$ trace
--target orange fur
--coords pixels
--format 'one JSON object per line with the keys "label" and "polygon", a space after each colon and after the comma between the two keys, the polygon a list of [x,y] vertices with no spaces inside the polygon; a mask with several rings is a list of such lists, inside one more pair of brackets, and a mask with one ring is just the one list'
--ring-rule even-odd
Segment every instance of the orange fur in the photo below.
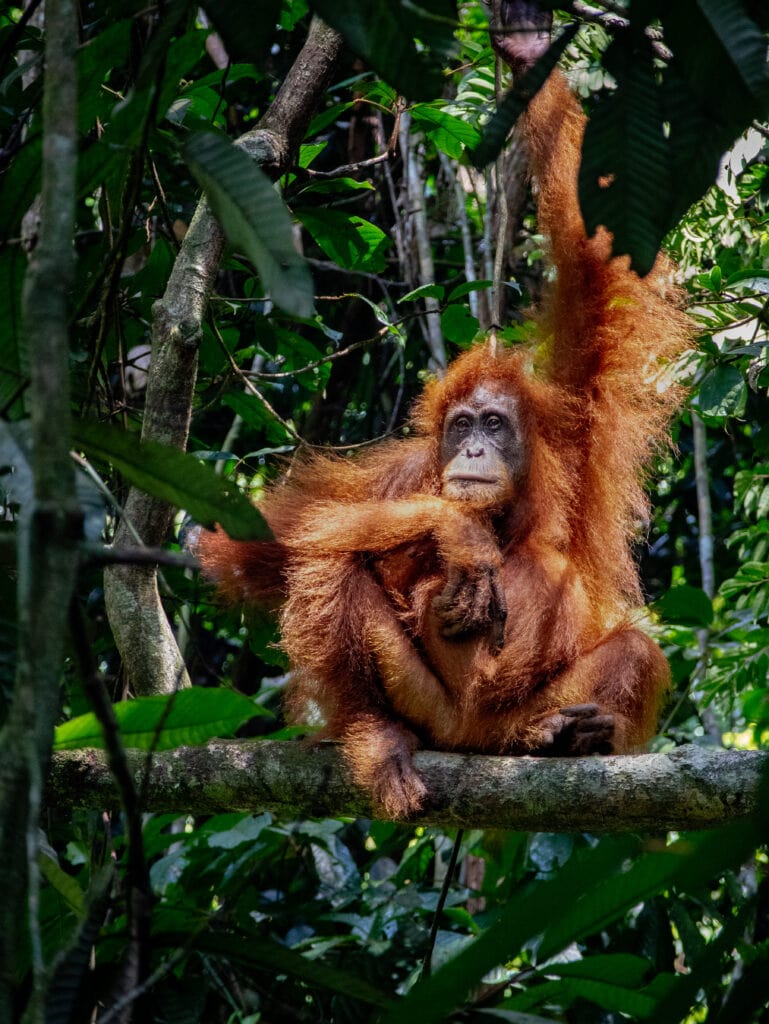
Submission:
{"label": "orange fur", "polygon": [[[413,410],[414,437],[380,446],[354,461],[323,455],[306,456],[268,493],[263,509],[277,540],[273,545],[233,543],[220,533],[202,537],[202,564],[230,598],[281,602],[282,641],[296,672],[294,699],[300,706],[310,696],[325,714],[327,735],[340,738],[353,775],[387,816],[406,816],[421,806],[425,790],[410,760],[417,741],[451,751],[544,752],[564,720],[560,709],[590,703],[613,723],[612,749],[626,751],[647,741],[654,731],[659,704],[668,682],[668,666],[656,645],[631,625],[629,614],[641,595],[630,543],[648,510],[642,482],[651,454],[666,442],[668,421],[681,396],[675,388],[657,388],[659,362],[680,352],[688,340],[688,325],[676,306],[663,259],[645,280],[631,272],[626,258],[612,258],[606,232],[586,238],[575,186],[585,118],[557,72],[534,99],[526,116],[526,132],[539,191],[540,224],[549,237],[557,275],[530,346],[496,353],[481,344],[454,361],[442,380],[430,382]],[[505,508],[482,512],[441,495],[439,445],[447,410],[473,393],[479,383],[515,397],[529,460]],[[478,582],[498,577],[508,605],[502,648],[493,641],[491,627],[458,638],[442,636],[435,600],[458,571]]]}

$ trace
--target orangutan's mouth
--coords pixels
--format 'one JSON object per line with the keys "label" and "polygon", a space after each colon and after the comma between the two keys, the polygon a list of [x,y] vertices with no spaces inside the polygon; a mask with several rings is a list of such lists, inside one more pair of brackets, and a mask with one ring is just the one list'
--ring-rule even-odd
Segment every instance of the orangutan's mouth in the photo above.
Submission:
{"label": "orangutan's mouth", "polygon": [[463,482],[489,484],[497,484],[499,480],[495,477],[491,477],[478,474],[466,473],[460,474],[450,474],[447,478],[447,482],[453,483],[456,482]]}

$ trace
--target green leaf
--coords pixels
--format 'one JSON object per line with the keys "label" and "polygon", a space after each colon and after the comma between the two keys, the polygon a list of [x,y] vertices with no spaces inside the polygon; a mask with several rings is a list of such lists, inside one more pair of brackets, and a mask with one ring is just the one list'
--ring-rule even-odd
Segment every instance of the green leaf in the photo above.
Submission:
{"label": "green leaf", "polygon": [[[720,157],[755,119],[765,117],[769,103],[769,70],[766,63],[766,42],[756,24],[746,13],[743,0],[678,0],[675,4],[657,4],[655,12],[662,22],[666,42],[675,54],[675,59],[664,68],[661,82],[665,120],[669,127],[672,190],[668,225],[672,226],[715,179]],[[652,194],[659,194],[656,184],[650,183]]]}
{"label": "green leaf", "polygon": [[480,134],[475,127],[434,105],[422,104],[413,107],[411,111],[412,124],[423,131],[436,147],[454,159],[460,159],[466,147],[474,148],[479,142]]}
{"label": "green leaf", "polygon": [[467,307],[462,304],[454,304],[449,306],[441,313],[441,329],[446,338],[456,344],[464,347],[470,344],[480,329],[479,319],[471,315]]}
{"label": "green leaf", "polygon": [[735,365],[718,365],[707,374],[700,385],[696,403],[698,412],[706,420],[721,420],[730,416],[740,416],[744,415],[747,399],[747,386],[742,373]]}
{"label": "green leaf", "polygon": [[274,302],[287,312],[299,317],[311,317],[314,308],[312,280],[307,265],[294,246],[291,215],[268,178],[248,155],[221,135],[213,133],[201,133],[192,137],[184,150],[191,170],[204,189],[214,211],[229,239],[234,245],[243,249],[256,265],[264,287]]}
{"label": "green leaf", "polygon": [[46,880],[58,893],[67,904],[72,912],[79,918],[85,914],[85,898],[82,890],[76,879],[62,869],[55,858],[42,850],[37,860],[42,875]]}
{"label": "green leaf", "polygon": [[639,987],[652,972],[652,964],[644,957],[623,953],[586,956],[583,960],[571,962],[550,964],[545,970],[547,974],[569,977],[589,978],[598,981],[605,981],[631,988]]}
{"label": "green leaf", "polygon": [[307,209],[303,208],[296,211],[298,217],[321,249],[340,266],[347,269],[378,273],[386,269],[385,251],[391,244],[390,239],[380,228],[356,215],[349,215],[337,210]]}
{"label": "green leaf", "polygon": [[195,458],[174,448],[154,442],[141,442],[138,435],[109,425],[77,420],[73,425],[73,442],[91,457],[111,463],[132,484],[152,495],[186,511],[201,525],[211,527],[218,522],[231,537],[241,540],[269,539],[271,534],[263,516],[235,484],[220,477],[212,469]]}
{"label": "green leaf", "polygon": [[472,292],[476,291],[487,290],[493,287],[493,281],[489,280],[478,280],[463,283],[454,288],[450,293],[447,301],[452,302]]}
{"label": "green leaf", "polygon": [[654,609],[663,621],[701,628],[710,625],[713,620],[713,610],[712,603],[704,591],[698,588],[686,585],[680,585],[671,588],[653,605]]}
{"label": "green leaf", "polygon": [[[123,744],[128,748],[166,750],[182,745],[200,745],[215,737],[225,738],[233,736],[239,727],[251,718],[269,713],[248,698],[229,689],[192,687],[173,694],[139,698],[115,704],[114,709]],[[65,750],[85,748],[105,748],[101,725],[93,713],[87,713],[62,724],[55,729],[54,750]]]}
{"label": "green leaf", "polygon": [[764,103],[769,103],[769,71],[766,58],[766,40],[757,23],[746,13],[744,0],[698,0],[698,5],[729,58],[732,66],[752,95]]}
{"label": "green leaf", "polygon": [[573,899],[575,891],[581,890],[619,868],[622,863],[638,849],[638,841],[633,839],[604,840],[594,850],[572,857],[553,880],[542,882],[514,895],[501,911],[495,922],[466,949],[435,973],[428,981],[418,984],[384,1019],[384,1024],[430,1024],[444,1020],[461,1001],[486,971],[516,955],[525,944],[543,931],[549,921],[561,914]]}
{"label": "green leaf", "polygon": [[[525,992],[505,1001],[505,1006],[524,1011],[531,1007],[549,1003],[555,1003],[565,1008],[569,1007],[578,999],[584,999],[610,1012],[622,1013],[635,1017],[647,1018],[653,1013],[657,1000],[652,996],[607,982],[588,979],[565,978],[560,981],[548,981],[541,985],[531,987]],[[547,973],[560,973],[554,970]]]}
{"label": "green leaf", "polygon": [[403,296],[398,300],[398,304],[423,298],[434,298],[439,300],[443,299],[445,291],[444,285],[434,284],[426,284],[414,289]]}
{"label": "green leaf", "polygon": [[579,177],[580,201],[587,231],[590,236],[601,224],[613,233],[614,253],[630,253],[634,268],[643,275],[652,267],[667,229],[670,206],[669,145],[664,133],[661,93],[657,86],[651,42],[642,34],[619,36],[605,53],[604,66],[622,78],[621,88],[603,97],[595,107],[586,128]]}
{"label": "green leaf", "polygon": [[741,863],[758,841],[757,828],[750,822],[730,825],[713,833],[687,836],[661,851],[651,851],[626,864],[641,851],[640,840],[629,838],[602,840],[595,848],[573,855],[552,880],[538,882],[512,897],[487,930],[425,982],[419,984],[383,1019],[385,1024],[431,1024],[445,1019],[486,971],[516,955],[525,944],[542,935],[536,956],[546,960],[570,944],[607,926],[632,907],[660,891],[678,883],[694,893],[727,868]]}
{"label": "green leaf", "polygon": [[565,911],[548,922],[537,955],[546,960],[568,945],[607,926],[635,905],[679,882],[687,892],[695,892],[724,870],[739,862],[758,839],[752,822],[729,826],[710,833],[694,834],[684,837],[662,850],[646,853],[634,860],[626,870],[602,879],[589,889],[584,889]]}
{"label": "green leaf", "polygon": [[273,444],[281,444],[286,442],[291,436],[286,428],[267,409],[264,404],[257,396],[240,391],[223,396],[222,403],[232,409],[250,426],[264,431],[269,442]]}
{"label": "green leaf", "polygon": [[[443,87],[442,62],[455,52],[456,4],[449,0],[422,0],[417,4],[399,0],[368,0],[364,5],[357,0],[312,0],[312,6],[325,21],[343,35],[353,51],[365,59],[375,71],[407,97],[414,99],[432,99],[441,93]],[[425,43],[424,47],[416,45],[417,39]]]}
{"label": "green leaf", "polygon": [[302,197],[308,194],[334,194],[352,191],[367,190],[374,190],[373,184],[369,181],[360,181],[350,178],[336,178],[338,179],[317,180],[303,186],[301,192]]}

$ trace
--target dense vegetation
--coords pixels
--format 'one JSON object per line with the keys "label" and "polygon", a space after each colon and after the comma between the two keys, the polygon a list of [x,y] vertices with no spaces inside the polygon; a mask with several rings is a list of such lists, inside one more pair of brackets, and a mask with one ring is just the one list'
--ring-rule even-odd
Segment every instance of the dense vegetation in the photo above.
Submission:
{"label": "dense vegetation", "polygon": [[[617,177],[618,189],[593,191],[586,173],[582,201],[588,223],[607,223],[641,272],[662,239],[677,263],[698,337],[698,349],[669,371],[691,388],[691,402],[675,428],[678,454],[659,465],[654,516],[638,546],[654,629],[671,657],[676,689],[654,749],[684,743],[760,747],[769,728],[769,363],[768,19],[761,3],[737,0],[581,4],[556,10],[560,41],[527,83],[510,92],[489,48],[488,11],[480,2],[296,0],[206,4],[91,1],[75,9],[63,0],[0,12],[0,562],[0,1020],[105,1021],[391,1020],[602,1021],[769,1020],[769,883],[760,822],[687,836],[625,837],[473,831],[464,835],[444,910],[434,917],[453,838],[436,829],[365,820],[281,821],[267,815],[142,814],[140,791],[121,775],[120,744],[156,749],[223,735],[284,735],[279,699],[286,673],[271,621],[221,608],[180,552],[187,520],[224,520],[240,536],[258,535],[262,523],[236,491],[254,498],[300,445],[333,444],[342,452],[402,430],[420,382],[495,321],[509,345],[526,334],[526,310],[539,294],[544,251],[525,184],[525,155],[506,139],[530,86],[557,54],[592,116],[585,166]],[[186,668],[151,658],[120,617],[120,574],[105,604],[103,540],[131,547],[131,512],[146,542],[166,548],[160,595]],[[57,746],[107,745],[124,800],[121,812],[44,810],[40,833],[36,817],[55,724]],[[275,104],[280,84],[304,59],[313,11],[346,37],[327,84],[305,79]],[[177,277],[202,186],[230,237],[220,261],[216,238],[197,255],[206,268]],[[181,513],[155,536],[130,484],[173,503]],[[187,354],[164,364],[147,395],[149,337]],[[59,69],[50,34],[68,21],[78,36],[73,75],[62,31]],[[193,407],[187,459],[153,442],[182,447],[186,386]],[[170,712],[163,696],[186,672],[194,686]],[[212,275],[209,304],[184,290],[199,272]],[[417,983],[434,921],[437,933],[432,978]],[[257,127],[249,150],[265,173],[231,142]],[[66,316],[46,304],[59,287],[70,302]],[[172,331],[162,333],[173,302],[183,303]],[[67,137],[77,141],[77,167],[68,165]],[[65,454],[76,450],[76,478]]]}

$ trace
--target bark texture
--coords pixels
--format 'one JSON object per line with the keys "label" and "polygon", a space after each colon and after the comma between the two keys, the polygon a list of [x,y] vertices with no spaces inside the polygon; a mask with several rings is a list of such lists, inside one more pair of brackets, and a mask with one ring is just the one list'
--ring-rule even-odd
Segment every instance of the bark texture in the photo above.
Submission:
{"label": "bark texture", "polygon": [[[769,753],[684,746],[668,754],[553,759],[450,754],[425,751],[415,754],[415,763],[429,789],[428,808],[411,823],[470,828],[499,828],[526,831],[614,833],[706,829],[745,817],[758,810],[761,775],[769,769]],[[214,741],[203,747],[183,747],[153,754],[149,768],[146,752],[128,751],[129,764],[146,811],[204,814],[232,811],[272,811],[285,818],[307,817],[374,816],[365,794],[353,787],[336,745],[261,741]],[[56,753],[48,777],[47,802],[54,807],[106,807],[118,801],[103,752],[92,749]]]}
{"label": "bark texture", "polygon": [[69,451],[70,415],[68,318],[70,285],[74,277],[73,237],[77,156],[76,80],[77,15],[72,0],[47,0],[45,10],[45,59],[43,113],[43,153],[39,240],[31,255],[24,286],[23,313],[29,370],[28,403],[31,415],[30,463],[34,478],[34,498],[21,517],[18,532],[18,655],[15,687],[7,719],[0,736],[0,885],[6,896],[0,904],[0,1021],[12,1020],[17,957],[22,947],[22,923],[28,921],[33,985],[26,1019],[32,1024],[42,1022],[46,972],[39,914],[38,825],[43,772],[48,760],[59,703],[66,622],[77,566],[81,519]]}

